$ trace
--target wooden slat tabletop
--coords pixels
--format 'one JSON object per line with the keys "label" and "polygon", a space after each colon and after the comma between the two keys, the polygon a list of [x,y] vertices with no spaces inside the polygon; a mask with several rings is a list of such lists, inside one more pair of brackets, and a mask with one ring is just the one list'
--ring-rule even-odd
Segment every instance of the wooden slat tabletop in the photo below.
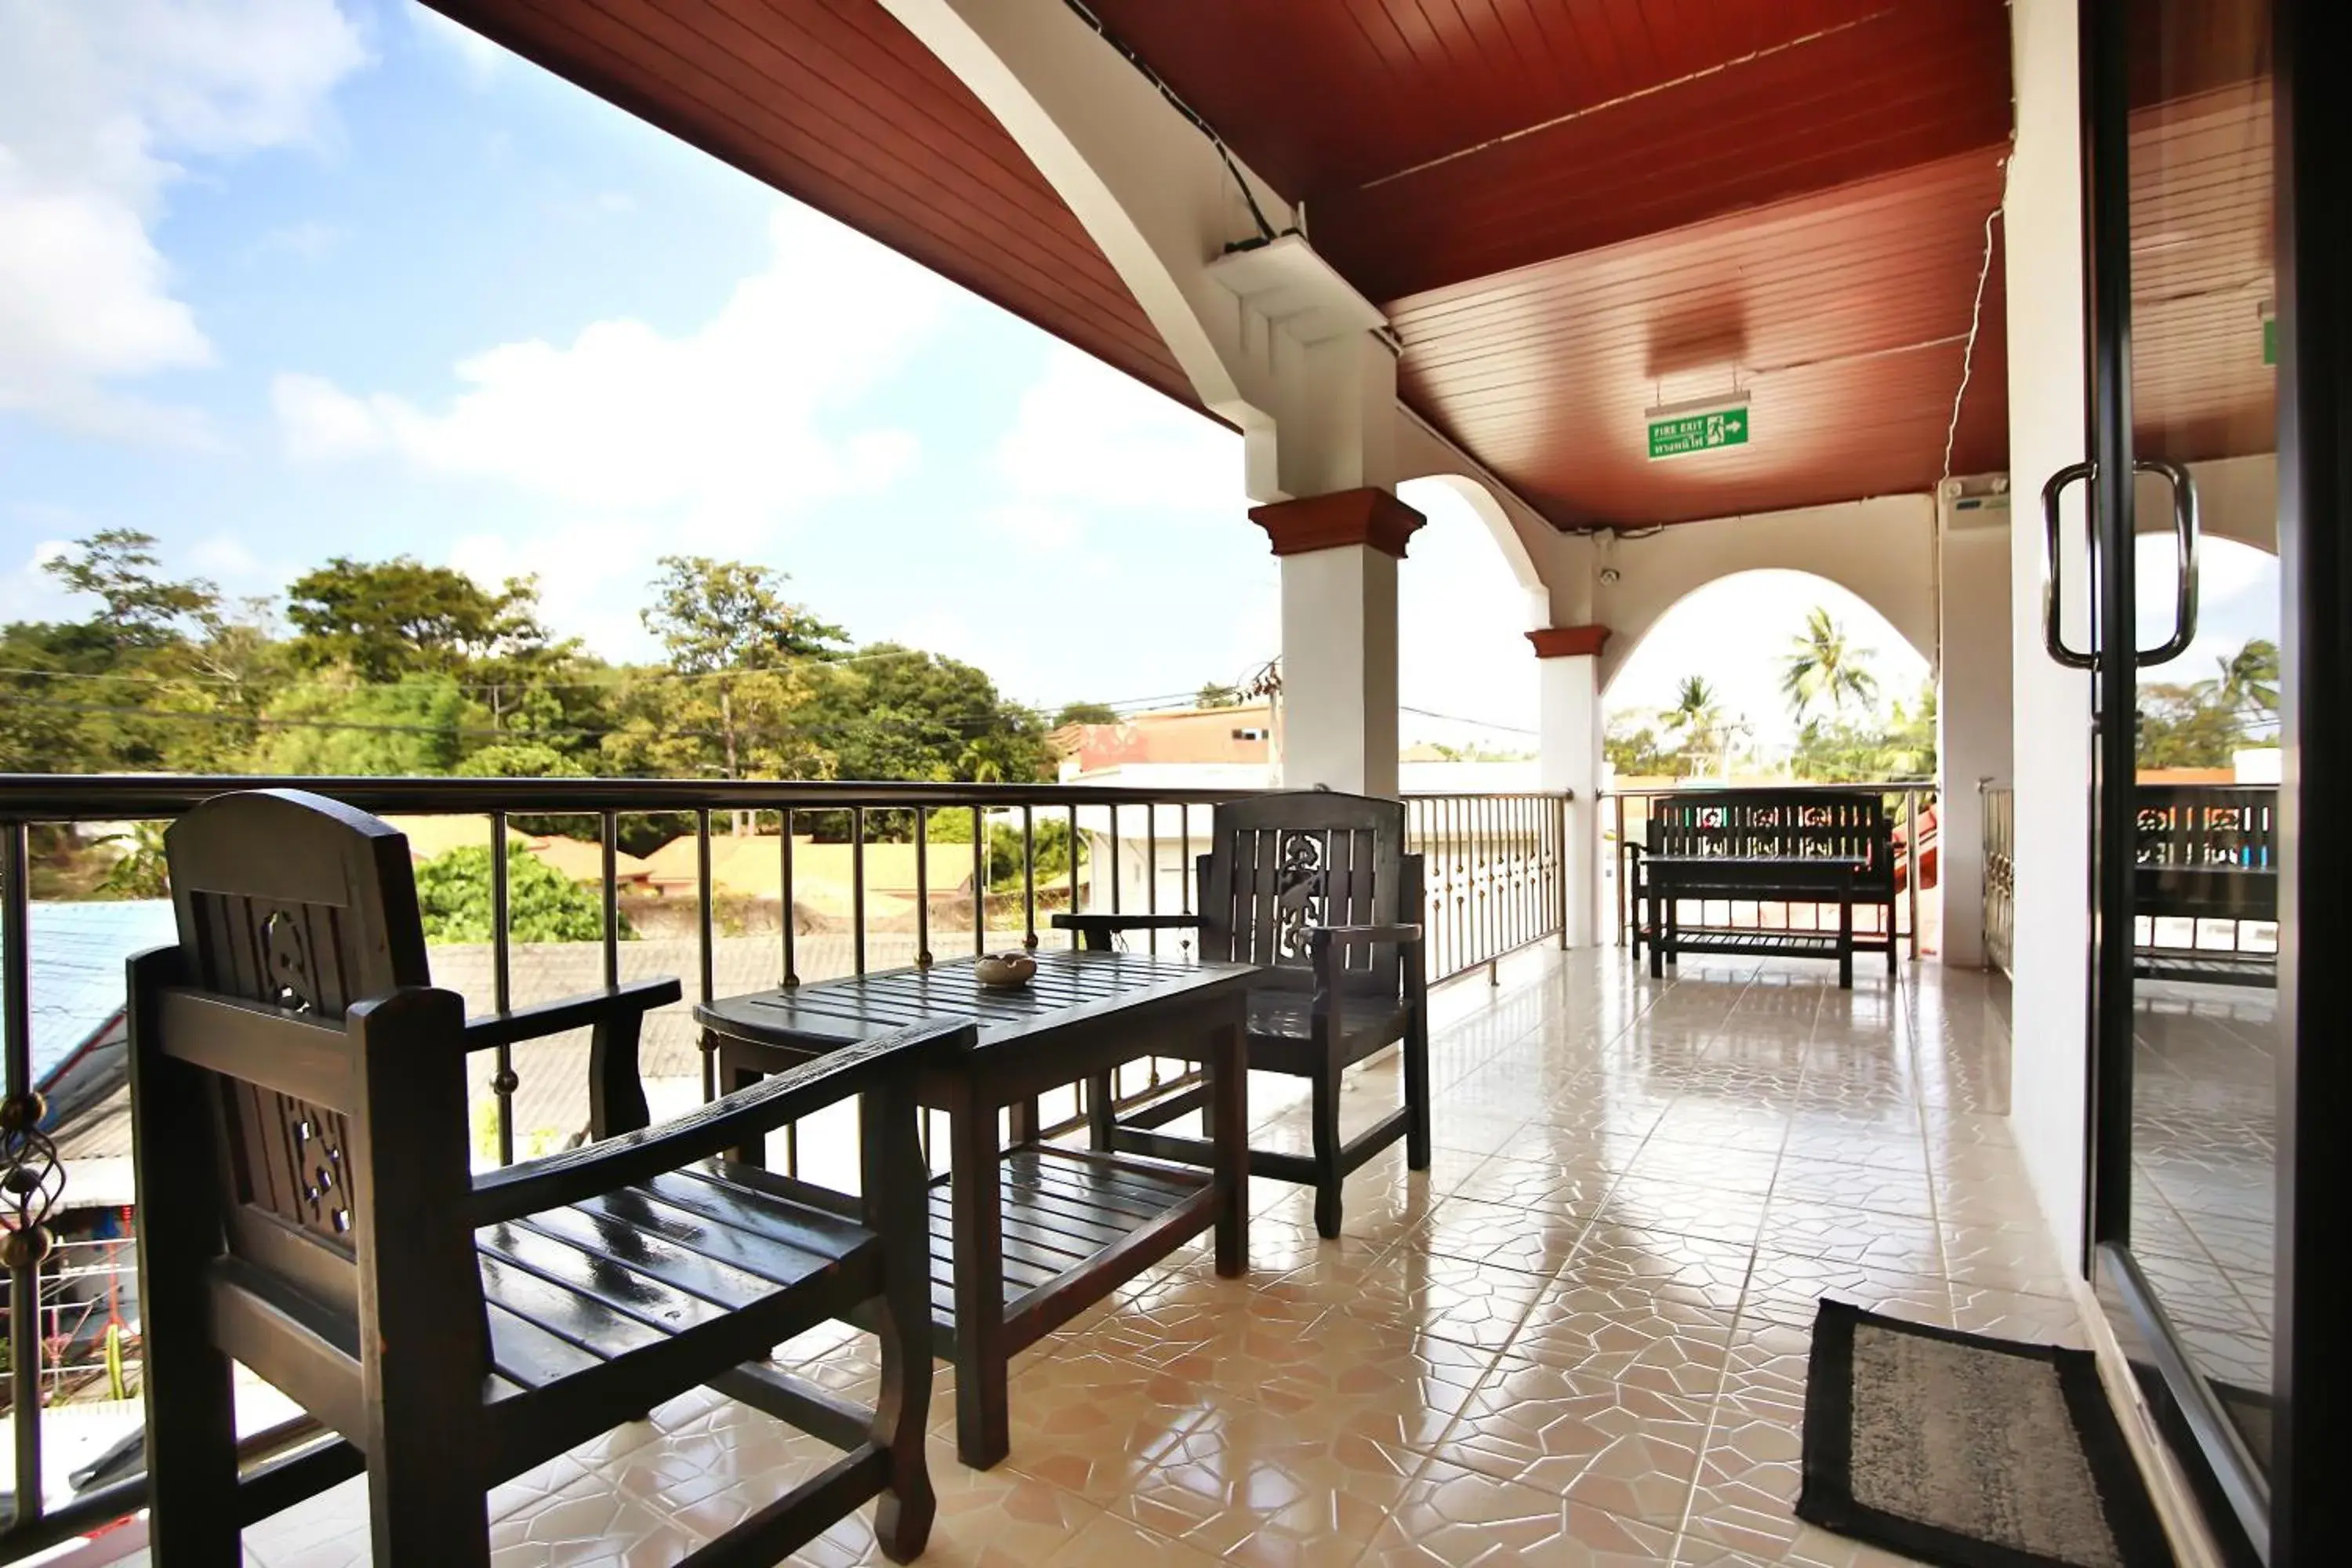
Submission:
{"label": "wooden slat tabletop", "polygon": [[1076,952],[1037,952],[1037,973],[1025,986],[1009,990],[982,986],[968,958],[924,968],[900,969],[722,999],[698,1005],[696,1018],[704,1026],[772,1043],[842,1044],[927,1018],[970,1017],[979,1025],[979,1050],[1006,1045],[1078,1021],[1153,1002],[1246,984],[1255,971],[1251,965],[1144,953]]}

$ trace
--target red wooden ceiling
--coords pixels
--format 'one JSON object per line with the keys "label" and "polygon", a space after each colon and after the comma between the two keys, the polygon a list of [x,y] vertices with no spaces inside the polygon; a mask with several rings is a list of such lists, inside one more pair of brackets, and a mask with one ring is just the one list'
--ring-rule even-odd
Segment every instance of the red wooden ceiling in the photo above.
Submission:
{"label": "red wooden ceiling", "polygon": [[2140,453],[2186,461],[2273,450],[2276,443],[2275,367],[2263,362],[2261,312],[2274,302],[2272,101],[2263,17],[2230,12],[2208,21],[2186,40],[2167,37],[2140,62],[2144,77],[2160,73],[2166,89],[2133,116],[2131,184],[2134,441]]}
{"label": "red wooden ceiling", "polygon": [[1188,379],[1107,258],[992,113],[875,0],[427,0],[449,16],[727,163],[857,229],[1184,403],[1195,402]]}
{"label": "red wooden ceiling", "polygon": [[[1394,304],[1405,395],[1561,526],[1631,526],[1695,520],[1930,489],[1941,473],[1985,249],[1985,220],[2000,201],[1999,155],[1987,150],[1780,205],[1412,297]],[[1995,251],[1949,471],[1965,473],[2005,468],[2006,414],[2000,256]],[[1660,463],[1647,459],[1643,412],[1649,405],[1719,395],[1738,384],[1752,394],[1750,445]]]}
{"label": "red wooden ceiling", "polygon": [[1273,8],[1253,0],[1101,0],[1103,16],[1278,188],[1305,199],[1313,242],[1370,298],[1385,301],[2002,142],[2011,134],[2008,16],[2001,0],[1298,0]]}
{"label": "red wooden ceiling", "polygon": [[[1097,9],[1276,187],[1305,200],[1309,235],[1359,288],[1388,307],[1404,342],[1403,395],[1561,526],[1638,526],[1925,489],[1945,470],[2005,467],[2004,306],[1996,252],[1957,431],[1951,415],[2010,125],[2009,27],[2003,0],[1093,0]],[[728,162],[866,232],[1189,405],[1186,379],[1104,257],[987,110],[874,0],[429,0],[453,16]],[[2176,172],[2206,171],[2167,195],[2164,222],[2199,237],[2144,257],[2140,341],[2143,419],[2186,456],[2239,447],[2269,412],[2244,365],[2217,380],[2210,357],[2260,341],[2221,294],[2251,278],[2254,174],[2240,131],[2175,114],[2161,143]],[[1644,406],[1721,391],[1736,379],[1753,389],[1756,436],[1748,447],[1660,464],[1640,450]],[[2254,74],[2197,40],[2238,39],[2243,0],[2164,1],[2199,24],[2173,41],[2208,89]]]}

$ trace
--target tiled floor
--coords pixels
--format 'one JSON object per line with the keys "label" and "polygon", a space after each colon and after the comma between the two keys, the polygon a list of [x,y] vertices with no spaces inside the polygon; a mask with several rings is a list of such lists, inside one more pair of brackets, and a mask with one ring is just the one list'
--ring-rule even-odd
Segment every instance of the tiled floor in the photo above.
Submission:
{"label": "tiled floor", "polygon": [[[943,1502],[927,1563],[1077,1564],[1736,1563],[1896,1562],[1793,1521],[1808,1323],[1823,1293],[1940,1324],[2073,1340],[2076,1316],[2027,1192],[2005,1118],[2006,1039],[1980,978],[1925,966],[1895,987],[1874,974],[1839,993],[1825,964],[1693,962],[1662,985],[1605,952],[1520,958],[1493,991],[1473,982],[1440,994],[1435,1169],[1412,1175],[1395,1150],[1350,1182],[1344,1238],[1319,1244],[1304,1189],[1257,1183],[1249,1278],[1222,1282],[1195,1247],[1024,1358],[1014,1373],[1013,1457],[991,1474],[967,1472],[936,1434],[931,1461]],[[742,1408],[697,1395],[550,1466],[498,1495],[499,1564],[664,1563],[819,1463],[822,1451]],[[249,1533],[251,1562],[329,1568],[362,1562],[362,1489],[355,1482]],[[871,1373],[855,1341],[791,1348],[845,1387]],[[848,1563],[872,1555],[863,1519],[815,1543],[808,1561]],[[1393,1101],[1393,1069],[1375,1068],[1348,1100],[1364,1119]],[[1300,1127],[1267,1081],[1260,1142],[1297,1142]],[[950,1416],[943,1370],[934,1409]]]}

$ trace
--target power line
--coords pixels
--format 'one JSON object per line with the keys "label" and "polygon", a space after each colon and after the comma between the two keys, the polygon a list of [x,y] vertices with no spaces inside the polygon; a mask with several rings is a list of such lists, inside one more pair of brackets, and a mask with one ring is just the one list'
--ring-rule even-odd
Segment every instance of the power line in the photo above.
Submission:
{"label": "power line", "polygon": [[1400,704],[1399,711],[1423,717],[1444,720],[1475,727],[1529,735],[1540,735],[1539,730],[1523,726],[1503,723]]}

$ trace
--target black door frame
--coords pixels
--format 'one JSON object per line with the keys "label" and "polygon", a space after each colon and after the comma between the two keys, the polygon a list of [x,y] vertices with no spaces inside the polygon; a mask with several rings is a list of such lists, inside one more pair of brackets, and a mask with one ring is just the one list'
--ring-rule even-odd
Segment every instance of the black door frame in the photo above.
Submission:
{"label": "black door frame", "polygon": [[2352,826],[2343,791],[2305,793],[2305,782],[2352,780],[2352,102],[2340,78],[2343,16],[2328,0],[2274,0],[2280,527],[2284,779],[2282,794],[2281,1014],[2290,1049],[2280,1053],[2274,1439],[2272,1469],[2273,1568],[2299,1568],[2342,1560],[2352,1441],[2339,1404],[2352,1377],[2352,1344],[2341,1286],[2329,1287],[2349,1236],[2343,1205],[2352,1195],[2352,1144],[2341,1119],[2352,1098],[2352,1056],[2340,1024],[2348,998],[2332,972],[2352,943]]}
{"label": "black door frame", "polygon": [[[2132,627],[2135,596],[2131,484],[2093,484],[2095,750],[2092,797],[2090,1101],[2086,1178],[2090,1272],[2126,1310],[2189,1431],[2191,1451],[2270,1568],[2301,1568],[2342,1561],[2347,1527],[2342,1492],[2352,1468],[2352,1426],[2330,1399],[2352,1388],[2352,1337],[2339,1327],[2347,1307],[2332,1268],[2352,1234],[2343,1216],[2352,1194],[2352,1143],[2340,1121],[2352,1098],[2352,1045],[2338,1024],[2352,1004],[2329,972],[2352,942],[2352,790],[2305,792],[2306,781],[2352,781],[2352,102],[2327,68],[2338,57],[2325,0],[2273,0],[2279,518],[2283,667],[2276,1261],[2273,1451],[2265,1474],[2190,1361],[2129,1251],[2132,973],[2136,659],[2109,628]],[[2128,165],[2130,40],[2132,0],[2082,0],[2080,42],[2085,257],[2086,447],[2100,475],[2131,474]]]}

